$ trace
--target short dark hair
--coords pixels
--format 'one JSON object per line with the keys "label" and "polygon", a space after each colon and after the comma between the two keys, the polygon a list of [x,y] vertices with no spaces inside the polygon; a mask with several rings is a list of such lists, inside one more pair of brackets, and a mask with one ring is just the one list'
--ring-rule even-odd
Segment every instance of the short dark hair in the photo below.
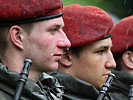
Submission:
{"label": "short dark hair", "polygon": [[[0,29],[0,55],[2,55],[7,47],[8,46],[7,35],[8,37],[8,32],[12,26],[5,26],[7,27],[1,26]],[[26,33],[27,32],[29,35],[30,33],[30,32],[33,26],[33,24],[37,22],[35,22],[33,23],[22,24],[18,24],[18,26],[22,27]]]}
{"label": "short dark hair", "polygon": [[118,54],[114,55],[114,59],[116,63],[116,68],[114,69],[119,70],[121,70],[122,66],[122,57],[123,53]]}
{"label": "short dark hair", "polygon": [[0,52],[1,56],[2,54],[5,50],[5,49],[7,46],[7,38],[8,32],[10,28],[9,26],[5,27],[0,27]]}
{"label": "short dark hair", "polygon": [[80,53],[84,46],[80,46],[76,47],[70,47],[70,49],[69,50],[78,57],[80,57]]}
{"label": "short dark hair", "polygon": [[116,63],[116,68],[114,69],[118,70],[121,70],[123,62],[122,60],[122,56],[125,51],[129,51],[133,52],[133,47],[132,47],[130,48],[129,48],[126,50],[120,53],[118,53],[114,55],[114,59]]}

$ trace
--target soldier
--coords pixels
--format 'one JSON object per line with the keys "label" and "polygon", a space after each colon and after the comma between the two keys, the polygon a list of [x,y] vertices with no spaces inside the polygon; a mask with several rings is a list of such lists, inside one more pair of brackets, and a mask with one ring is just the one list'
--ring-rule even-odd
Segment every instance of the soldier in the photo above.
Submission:
{"label": "soldier", "polygon": [[32,60],[32,65],[30,69],[29,75],[29,79],[27,79],[22,95],[20,99],[23,100],[57,100],[61,98],[62,92],[61,93],[62,88],[59,84],[56,79],[42,72],[47,72],[55,70],[58,68],[58,61],[60,60],[61,56],[63,53],[63,49],[68,48],[69,48],[71,44],[70,43],[62,29],[64,25],[64,23],[62,17],[62,0],[0,0],[0,52],[1,56],[0,71],[0,99],[3,100],[12,100],[12,98],[14,94],[19,75],[23,66],[24,59],[28,59]]}
{"label": "soldier", "polygon": [[58,71],[56,71],[49,74],[56,76],[60,82],[64,87],[64,99],[67,100],[96,100],[96,99],[98,95],[98,90],[102,87],[108,76],[111,72],[110,70],[111,68],[115,68],[115,64],[116,65],[111,52],[112,43],[111,38],[111,34],[109,33],[113,26],[113,22],[109,15],[103,10],[97,7],[93,6],[82,6],[78,4],[73,4],[63,8],[63,17],[65,25],[64,30],[67,36],[71,43],[71,46],[69,50],[65,50],[59,64]]}
{"label": "soldier", "polygon": [[133,32],[133,16],[128,16],[128,17],[121,19],[114,27],[111,31],[112,37],[112,41],[113,45],[112,49],[111,49],[114,56],[114,58],[116,62],[116,69],[111,71],[116,75],[116,80],[114,80],[111,87],[111,91],[110,93],[112,97],[112,100],[129,100],[129,96],[128,98],[129,92],[129,88],[133,83],[133,38],[132,40]]}

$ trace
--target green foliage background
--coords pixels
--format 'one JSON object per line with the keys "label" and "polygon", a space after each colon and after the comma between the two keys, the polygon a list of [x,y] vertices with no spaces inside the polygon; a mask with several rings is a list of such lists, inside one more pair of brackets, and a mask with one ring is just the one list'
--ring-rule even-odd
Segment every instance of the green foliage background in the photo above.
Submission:
{"label": "green foliage background", "polygon": [[106,11],[110,12],[110,13],[114,14],[120,18],[123,18],[128,16],[133,15],[133,0],[63,0],[63,5],[66,6],[72,4],[80,4],[85,6],[90,5],[99,7],[105,10]]}

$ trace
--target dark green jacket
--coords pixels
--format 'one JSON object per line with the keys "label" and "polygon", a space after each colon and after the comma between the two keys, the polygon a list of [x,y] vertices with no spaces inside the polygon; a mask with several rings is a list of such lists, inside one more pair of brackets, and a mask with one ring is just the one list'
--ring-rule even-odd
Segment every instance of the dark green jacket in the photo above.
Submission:
{"label": "dark green jacket", "polygon": [[[53,77],[48,75],[45,73],[43,73],[37,83],[36,83],[33,81],[29,79],[27,79],[26,83],[23,90],[20,100],[61,100],[63,94],[62,87],[58,82],[56,78]],[[14,93],[14,91],[16,87],[17,82],[19,78],[19,73],[8,70],[8,69],[4,64],[3,66],[0,62],[0,100],[12,100]],[[40,84],[36,84],[39,82],[40,82]]]}
{"label": "dark green jacket", "polygon": [[[68,74],[59,72],[57,71],[55,71],[48,74],[55,76],[58,80],[63,87],[64,85],[64,93],[63,100],[96,100],[99,94],[98,90],[90,84],[87,82],[83,81]],[[110,99],[106,99],[104,100],[108,100]]]}
{"label": "dark green jacket", "polygon": [[112,100],[129,100],[129,96],[128,98],[129,92],[129,87],[132,83],[133,85],[133,75],[129,74],[131,73],[125,72],[124,72],[112,70],[112,73],[114,73],[116,77],[115,81],[114,79],[109,93],[112,98]]}

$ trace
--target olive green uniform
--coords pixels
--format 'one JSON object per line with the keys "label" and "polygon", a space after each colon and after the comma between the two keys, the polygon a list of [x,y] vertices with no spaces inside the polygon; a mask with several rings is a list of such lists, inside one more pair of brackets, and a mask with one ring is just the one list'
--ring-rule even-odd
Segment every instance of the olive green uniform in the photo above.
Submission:
{"label": "olive green uniform", "polygon": [[[63,93],[62,88],[58,82],[56,78],[53,77],[48,75],[45,73],[43,73],[37,83],[36,83],[28,78],[24,87],[23,90],[20,100],[61,100],[62,98]],[[0,62],[0,100],[12,100],[14,93],[15,87],[16,89],[17,82],[19,78],[19,73],[8,70],[8,69],[4,64],[3,66]]]}
{"label": "olive green uniform", "polygon": [[112,73],[114,73],[116,77],[116,79],[114,79],[109,93],[112,99],[113,100],[129,100],[129,96],[128,98],[129,92],[129,87],[132,83],[133,85],[133,75],[129,74],[131,73],[125,72],[112,70]]}

